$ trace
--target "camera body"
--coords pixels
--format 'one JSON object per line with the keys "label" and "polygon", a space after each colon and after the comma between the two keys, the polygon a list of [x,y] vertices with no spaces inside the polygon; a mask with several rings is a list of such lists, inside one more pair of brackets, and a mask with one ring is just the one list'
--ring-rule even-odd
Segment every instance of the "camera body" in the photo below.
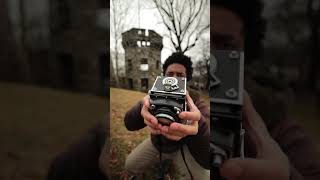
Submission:
{"label": "camera body", "polygon": [[187,91],[186,87],[187,79],[183,77],[175,77],[157,76],[157,77],[152,87],[149,91],[150,101],[150,110],[152,114],[156,117],[161,124],[169,126],[172,122],[186,123],[179,118],[179,113],[186,110],[186,95]]}
{"label": "camera body", "polygon": [[210,143],[211,165],[213,169],[220,167],[224,160],[234,157],[243,157],[243,147],[244,139],[243,141],[244,132],[241,121],[244,89],[243,85],[244,81],[244,53],[241,51],[233,51],[215,50],[211,53],[210,62],[209,83],[210,105]]}

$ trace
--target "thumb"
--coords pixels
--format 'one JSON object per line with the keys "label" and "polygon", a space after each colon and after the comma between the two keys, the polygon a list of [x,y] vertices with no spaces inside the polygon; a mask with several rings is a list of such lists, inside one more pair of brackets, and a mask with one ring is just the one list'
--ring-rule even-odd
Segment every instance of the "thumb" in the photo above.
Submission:
{"label": "thumb", "polygon": [[257,152],[257,156],[260,157],[260,156],[264,156],[267,154],[266,150],[269,149],[272,139],[264,122],[260,115],[256,111],[248,94],[245,91],[244,96],[243,117],[243,125],[246,132],[248,134],[250,139],[252,140]]}
{"label": "thumb", "polygon": [[243,125],[247,128],[251,130],[256,130],[258,134],[264,136],[269,135],[267,128],[263,120],[259,114],[257,112],[253,105],[250,97],[245,90],[244,97],[243,114],[244,118],[243,121]]}

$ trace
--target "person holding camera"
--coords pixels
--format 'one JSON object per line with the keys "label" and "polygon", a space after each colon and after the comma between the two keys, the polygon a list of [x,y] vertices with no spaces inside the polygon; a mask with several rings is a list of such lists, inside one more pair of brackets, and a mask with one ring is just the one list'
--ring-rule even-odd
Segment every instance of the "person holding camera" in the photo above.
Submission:
{"label": "person holding camera", "polygon": [[[209,179],[210,175],[208,158],[209,154],[209,108],[195,91],[189,90],[186,96],[188,111],[184,111],[179,114],[179,119],[191,121],[191,123],[185,124],[174,122],[169,125],[170,126],[160,124],[156,117],[150,113],[150,97],[147,95],[127,112],[124,119],[125,125],[128,130],[133,131],[147,127],[150,131],[151,137],[146,139],[133,150],[128,156],[126,160],[125,167],[126,171],[131,175],[138,175],[143,173],[146,169],[159,163],[159,157],[162,161],[167,159],[171,159],[181,179]],[[183,77],[187,78],[187,81],[191,80],[193,71],[191,59],[180,52],[175,52],[165,62],[163,65],[163,73],[165,76],[178,77]]]}
{"label": "person holding camera", "polygon": [[245,83],[244,87],[248,93],[244,93],[243,118],[243,126],[246,131],[245,138],[245,158],[232,158],[225,161],[220,168],[220,175],[229,180],[253,180],[257,179],[274,180],[300,180],[304,179],[313,180],[320,179],[320,167],[319,156],[316,145],[306,134],[306,133],[299,124],[287,118],[285,104],[277,93],[281,90],[273,84],[269,84],[264,81],[259,81],[259,77],[255,76],[252,72],[248,71],[255,60],[259,59],[261,54],[263,37],[264,38],[266,23],[262,15],[263,5],[260,0],[210,0],[211,22],[210,40],[212,48],[220,50],[244,50],[245,58]]}

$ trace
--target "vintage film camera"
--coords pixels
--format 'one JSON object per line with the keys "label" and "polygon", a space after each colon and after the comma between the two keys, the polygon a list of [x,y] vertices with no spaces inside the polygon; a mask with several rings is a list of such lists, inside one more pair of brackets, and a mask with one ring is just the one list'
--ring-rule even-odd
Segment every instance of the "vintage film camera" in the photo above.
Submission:
{"label": "vintage film camera", "polygon": [[210,101],[210,152],[211,158],[210,160],[212,169],[216,172],[225,159],[236,157],[243,157],[243,139],[244,131],[242,127],[241,119],[242,115],[241,111],[243,103],[243,93],[244,89],[243,85],[244,77],[244,53],[240,51],[229,51],[215,50],[211,52],[210,63],[210,70],[209,77],[210,83],[209,87]]}
{"label": "vintage film camera", "polygon": [[162,125],[169,125],[173,122],[183,123],[179,117],[179,113],[186,110],[186,102],[185,98],[186,94],[186,87],[187,79],[182,77],[183,78],[175,77],[157,76],[152,88],[149,90],[150,102],[150,106],[151,112],[158,120]]}

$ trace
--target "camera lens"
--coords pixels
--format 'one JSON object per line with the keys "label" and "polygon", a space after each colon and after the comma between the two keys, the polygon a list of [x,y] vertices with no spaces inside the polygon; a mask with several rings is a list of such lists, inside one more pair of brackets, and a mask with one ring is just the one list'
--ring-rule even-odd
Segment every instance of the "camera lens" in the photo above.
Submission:
{"label": "camera lens", "polygon": [[175,122],[170,119],[170,121],[168,118],[158,117],[157,118],[160,123],[160,124],[169,126],[172,122]]}
{"label": "camera lens", "polygon": [[159,123],[161,123],[163,125],[169,125],[173,122],[177,122],[178,117],[177,116],[174,112],[173,110],[168,107],[161,107],[158,109],[156,109],[155,114],[154,112],[156,118],[158,119]]}

